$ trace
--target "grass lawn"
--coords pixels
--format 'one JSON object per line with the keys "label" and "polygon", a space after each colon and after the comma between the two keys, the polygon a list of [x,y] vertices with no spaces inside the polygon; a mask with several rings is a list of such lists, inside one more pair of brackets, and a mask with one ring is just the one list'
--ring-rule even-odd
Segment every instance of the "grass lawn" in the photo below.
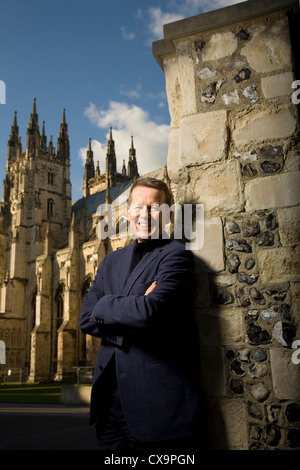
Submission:
{"label": "grass lawn", "polygon": [[0,384],[0,402],[21,403],[60,403],[61,385],[55,384],[26,384],[28,383],[21,384],[8,383],[4,384]]}

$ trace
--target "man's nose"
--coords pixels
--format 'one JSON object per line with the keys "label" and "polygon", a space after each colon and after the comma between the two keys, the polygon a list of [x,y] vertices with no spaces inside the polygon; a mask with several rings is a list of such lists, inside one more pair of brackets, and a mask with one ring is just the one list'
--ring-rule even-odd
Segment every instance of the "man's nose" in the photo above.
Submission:
{"label": "man's nose", "polygon": [[140,217],[147,218],[148,218],[149,211],[148,210],[147,206],[143,206],[143,207],[140,212]]}

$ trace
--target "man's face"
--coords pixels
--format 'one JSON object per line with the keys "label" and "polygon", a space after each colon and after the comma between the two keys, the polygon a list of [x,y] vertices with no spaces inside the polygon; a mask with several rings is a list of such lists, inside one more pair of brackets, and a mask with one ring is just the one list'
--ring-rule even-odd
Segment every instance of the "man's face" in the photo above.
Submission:
{"label": "man's face", "polygon": [[161,212],[158,207],[165,202],[165,196],[164,192],[154,188],[143,186],[136,186],[133,190],[131,196],[131,201],[130,205],[127,209],[127,215],[130,226],[135,236],[139,242],[149,239],[157,239],[162,231],[162,222],[161,224],[162,217]]}

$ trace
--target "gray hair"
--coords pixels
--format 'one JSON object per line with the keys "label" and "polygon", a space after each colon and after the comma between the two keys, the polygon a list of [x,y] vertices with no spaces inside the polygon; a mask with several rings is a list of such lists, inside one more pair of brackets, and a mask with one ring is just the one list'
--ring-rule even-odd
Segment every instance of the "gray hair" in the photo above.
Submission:
{"label": "gray hair", "polygon": [[129,196],[128,201],[128,207],[130,204],[133,190],[138,186],[150,187],[164,192],[165,196],[165,203],[169,205],[170,206],[172,205],[173,197],[171,192],[168,186],[164,181],[151,177],[141,177],[133,183],[132,187],[131,187]]}

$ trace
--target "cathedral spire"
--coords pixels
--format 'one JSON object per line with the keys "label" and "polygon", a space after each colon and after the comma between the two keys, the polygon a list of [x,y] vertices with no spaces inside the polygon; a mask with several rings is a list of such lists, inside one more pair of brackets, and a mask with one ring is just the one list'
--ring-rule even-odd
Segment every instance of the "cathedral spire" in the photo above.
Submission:
{"label": "cathedral spire", "polygon": [[66,122],[65,113],[65,108],[63,108],[62,120],[60,125],[60,129],[57,142],[57,156],[61,158],[62,159],[69,160],[70,154],[69,143],[68,130],[68,126]]}
{"label": "cathedral spire", "polygon": [[96,174],[97,177],[100,177],[100,166],[99,161],[97,161]]}
{"label": "cathedral spire", "polygon": [[16,157],[17,154],[19,149],[21,153],[21,147],[19,133],[19,129],[17,123],[17,113],[15,110],[14,115],[13,123],[11,127],[11,132],[8,140],[7,153],[7,170],[9,167],[10,163],[10,159]]}
{"label": "cathedral spire", "polygon": [[90,179],[95,177],[95,169],[93,156],[93,152],[91,144],[91,138],[89,138],[89,142],[88,149],[86,153],[86,159],[84,173],[83,183],[83,187],[84,195],[85,197],[89,195],[89,181]]}
{"label": "cathedral spire", "polygon": [[49,153],[50,155],[54,155],[55,151],[54,147],[53,146],[52,135],[50,135],[49,144]]}
{"label": "cathedral spire", "polygon": [[65,108],[63,108],[63,109],[62,124],[66,124],[65,113]]}
{"label": "cathedral spire", "polygon": [[110,127],[109,139],[107,143],[106,167],[106,172],[110,187],[114,186],[117,171],[116,168],[116,157],[115,150],[114,141],[112,137],[112,127]]}
{"label": "cathedral spire", "polygon": [[26,146],[28,150],[37,149],[39,149],[40,140],[40,136],[38,122],[38,115],[36,111],[36,98],[34,98],[33,101],[33,105],[27,130],[27,139]]}
{"label": "cathedral spire", "polygon": [[45,151],[47,150],[47,138],[45,134],[45,122],[44,120],[42,124],[41,141],[41,149]]}
{"label": "cathedral spire", "polygon": [[89,142],[88,149],[86,153],[85,173],[85,177],[87,180],[91,178],[95,177],[95,171],[93,155],[93,151],[91,145],[91,138],[89,138]]}
{"label": "cathedral spire", "polygon": [[128,167],[128,177],[132,178],[136,177],[137,179],[139,175],[138,173],[138,169],[136,157],[136,151],[134,147],[133,140],[133,136],[131,136],[131,146],[129,150]]}
{"label": "cathedral spire", "polygon": [[33,101],[32,115],[35,115],[36,113],[36,98],[34,98]]}
{"label": "cathedral spire", "polygon": [[8,142],[11,144],[15,144],[18,142],[19,136],[19,129],[17,123],[17,111],[15,111],[14,114],[13,124],[11,127],[11,131]]}
{"label": "cathedral spire", "polygon": [[38,122],[38,115],[36,111],[36,98],[33,99],[33,104],[32,111],[30,117],[28,128],[28,130],[32,130],[35,133],[39,133]]}

